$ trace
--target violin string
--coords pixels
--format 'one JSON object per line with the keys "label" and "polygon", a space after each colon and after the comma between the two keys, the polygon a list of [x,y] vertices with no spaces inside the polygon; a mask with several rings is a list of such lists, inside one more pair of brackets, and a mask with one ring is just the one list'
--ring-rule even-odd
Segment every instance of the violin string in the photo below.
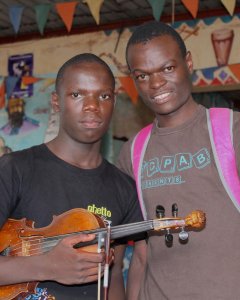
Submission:
{"label": "violin string", "polygon": [[[64,237],[76,235],[82,233],[96,233],[106,230],[105,228],[98,228],[100,229],[92,230],[77,232],[69,233],[61,235],[55,236],[44,237],[42,236],[29,236],[23,237],[25,236],[19,237],[23,239],[19,242],[9,247],[9,250],[14,251],[16,251],[22,248],[22,241],[31,242],[31,246],[38,245],[40,240],[42,241],[42,244],[51,244],[53,243],[58,244],[56,243],[64,238]],[[32,242],[35,240],[39,241],[35,244]]]}
{"label": "violin string", "polygon": [[[29,237],[24,241],[30,242],[30,249],[27,251],[28,255],[33,255],[34,251],[39,251],[40,248],[42,250],[41,254],[46,252],[58,243],[62,238],[62,236],[59,236],[55,237],[54,236],[55,240],[51,240],[54,238],[52,237],[46,237],[48,238],[32,236],[34,237]],[[111,228],[116,232],[121,232],[123,235],[124,236],[126,232],[128,236],[129,234],[129,227],[125,227],[121,225],[120,224],[121,229],[120,231],[118,226]],[[22,250],[23,247],[21,242],[18,243],[10,247],[10,251],[15,251]],[[134,229],[135,228],[137,224],[137,229],[141,231],[146,231],[141,229],[141,228],[145,229],[145,224],[134,223],[130,226],[134,225]],[[26,251],[20,251],[18,255],[23,253]],[[101,227],[101,232],[105,230],[106,231],[105,227],[103,230]],[[78,233],[73,233],[76,234],[80,234]],[[97,232],[95,231],[95,233],[99,233]],[[73,234],[72,232],[71,235]],[[66,236],[65,234],[64,237]]]}
{"label": "violin string", "polygon": [[[85,231],[74,233],[69,233],[64,235],[49,237],[43,237],[35,236],[23,238],[23,240],[9,247],[10,252],[16,251],[18,255],[23,253],[26,252],[30,255],[35,255],[31,253],[33,253],[37,250],[37,255],[40,249],[43,250],[39,253],[44,253],[48,251],[54,247],[63,237],[74,235],[82,233],[94,233],[97,235],[101,232],[106,231],[106,228],[100,228],[96,230],[93,230]],[[152,220],[148,220],[150,221],[146,221],[129,224],[120,225],[113,227],[112,228],[112,232],[116,234],[121,232],[121,236],[126,236],[131,234],[130,231],[130,230],[134,231],[131,233],[136,233],[136,229],[139,232],[146,231],[146,225],[148,224],[152,224]],[[22,251],[23,246],[22,241],[26,241],[30,243],[30,247],[28,244],[28,246],[30,249],[26,251]],[[126,235],[124,234],[127,233]]]}
{"label": "violin string", "polygon": [[[82,233],[96,233],[106,231],[106,228],[98,228],[98,229],[69,233],[56,236],[42,237],[44,236],[36,236],[22,237],[23,239],[28,240],[32,239],[32,240],[36,239],[41,238],[42,241],[46,241],[54,239],[56,240],[58,239],[60,240],[67,236],[74,235]],[[147,221],[139,222],[129,224],[119,225],[111,228],[114,233],[123,232],[129,231],[129,229],[133,229],[134,230],[137,228],[141,228],[141,226],[145,226],[145,224],[149,224],[149,222],[152,223],[152,221],[151,220]],[[20,246],[21,249],[22,245],[22,242],[20,242],[16,244],[11,246],[12,249],[17,250],[14,247]]]}

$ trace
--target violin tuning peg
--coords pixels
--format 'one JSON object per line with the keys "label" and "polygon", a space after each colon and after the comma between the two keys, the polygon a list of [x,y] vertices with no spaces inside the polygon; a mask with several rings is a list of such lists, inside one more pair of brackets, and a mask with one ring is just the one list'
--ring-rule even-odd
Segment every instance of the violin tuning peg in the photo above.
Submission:
{"label": "violin tuning peg", "polygon": [[168,228],[166,235],[165,233],[165,240],[167,247],[172,247],[173,241],[173,236],[170,232]]}
{"label": "violin tuning peg", "polygon": [[180,241],[186,242],[188,240],[189,236],[188,232],[185,231],[183,227],[180,233],[179,232],[179,237]]}
{"label": "violin tuning peg", "polygon": [[178,215],[178,207],[176,203],[175,202],[172,206],[172,215],[173,217],[177,217]]}
{"label": "violin tuning peg", "polygon": [[163,218],[165,215],[165,209],[162,205],[158,205],[156,208],[156,217],[159,218]]}

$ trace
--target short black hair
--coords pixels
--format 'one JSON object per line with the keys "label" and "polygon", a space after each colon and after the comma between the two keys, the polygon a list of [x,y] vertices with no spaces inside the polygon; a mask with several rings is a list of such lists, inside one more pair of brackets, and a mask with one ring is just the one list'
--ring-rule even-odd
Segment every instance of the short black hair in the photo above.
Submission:
{"label": "short black hair", "polygon": [[55,86],[55,90],[58,91],[59,87],[64,76],[65,70],[69,67],[73,65],[75,65],[79,63],[90,62],[94,62],[100,64],[105,67],[105,68],[109,74],[112,79],[113,87],[115,87],[115,78],[112,71],[111,70],[107,63],[100,58],[94,54],[90,53],[83,53],[75,56],[66,61],[60,68],[57,74],[56,79]]}
{"label": "short black hair", "polygon": [[151,40],[156,37],[167,35],[172,37],[176,42],[178,45],[183,56],[184,57],[185,57],[187,52],[185,44],[183,40],[179,34],[175,29],[168,25],[162,22],[155,21],[151,21],[146,23],[145,23],[137,27],[128,41],[126,49],[126,60],[128,63],[127,56],[129,47],[132,45],[140,43],[145,43]]}

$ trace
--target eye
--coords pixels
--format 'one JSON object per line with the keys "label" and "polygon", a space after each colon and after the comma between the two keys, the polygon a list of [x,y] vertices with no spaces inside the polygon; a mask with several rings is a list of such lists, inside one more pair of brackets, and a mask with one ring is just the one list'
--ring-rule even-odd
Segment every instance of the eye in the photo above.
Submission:
{"label": "eye", "polygon": [[148,75],[143,73],[143,74],[136,75],[135,78],[137,81],[146,81],[147,80],[149,76]]}
{"label": "eye", "polygon": [[71,94],[72,98],[76,100],[81,99],[82,99],[83,95],[82,95],[78,92],[72,92]]}
{"label": "eye", "polygon": [[110,94],[101,94],[99,98],[101,102],[102,101],[110,100],[112,97]]}
{"label": "eye", "polygon": [[173,66],[168,66],[164,68],[164,72],[166,73],[170,73],[174,71],[175,69],[175,67]]}

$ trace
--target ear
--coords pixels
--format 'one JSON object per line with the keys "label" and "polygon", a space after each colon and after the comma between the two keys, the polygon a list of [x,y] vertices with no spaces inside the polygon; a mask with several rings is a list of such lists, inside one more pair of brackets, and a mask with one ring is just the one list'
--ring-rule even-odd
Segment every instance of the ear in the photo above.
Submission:
{"label": "ear", "polygon": [[55,111],[53,112],[58,112],[60,111],[60,107],[59,98],[58,94],[54,91],[55,92],[52,92],[51,97],[51,101],[52,109]]}
{"label": "ear", "polygon": [[186,57],[185,58],[188,69],[190,74],[192,74],[193,70],[193,63],[192,56],[190,51],[187,51]]}

